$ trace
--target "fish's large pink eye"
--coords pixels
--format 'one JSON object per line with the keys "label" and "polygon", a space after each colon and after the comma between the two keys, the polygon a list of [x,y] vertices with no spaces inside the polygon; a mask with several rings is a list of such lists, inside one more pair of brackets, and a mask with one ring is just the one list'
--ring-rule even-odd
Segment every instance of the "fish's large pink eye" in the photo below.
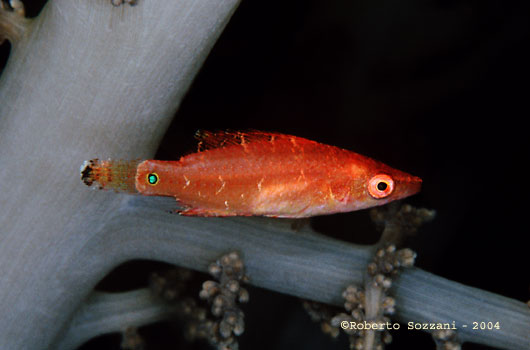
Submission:
{"label": "fish's large pink eye", "polygon": [[385,198],[390,195],[393,191],[394,187],[394,183],[393,179],[389,176],[385,174],[377,174],[370,179],[368,185],[368,190],[371,196],[377,199]]}

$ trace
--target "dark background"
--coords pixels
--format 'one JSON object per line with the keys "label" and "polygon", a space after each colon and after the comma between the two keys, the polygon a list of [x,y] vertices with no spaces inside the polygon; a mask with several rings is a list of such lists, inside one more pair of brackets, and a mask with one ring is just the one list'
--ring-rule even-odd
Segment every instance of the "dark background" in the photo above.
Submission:
{"label": "dark background", "polygon": [[[157,154],[158,159],[175,159],[197,148],[193,136],[196,129],[254,129],[292,134],[356,151],[423,178],[423,192],[405,201],[414,205],[435,209],[438,216],[406,244],[418,252],[417,266],[447,278],[523,301],[529,300],[528,246],[523,244],[528,235],[526,202],[529,194],[528,147],[528,87],[529,75],[530,4],[524,1],[381,1],[247,1],[242,3],[211,53],[182,104]],[[309,319],[296,298],[251,287],[249,304],[245,306],[246,330],[240,341],[240,349],[348,349],[347,339],[342,335],[337,342],[330,340]],[[353,213],[314,218],[311,224],[320,231],[338,238],[366,244],[376,242],[378,233],[369,221],[367,210]],[[145,284],[149,271],[166,266],[145,262],[135,262],[120,268],[98,286],[105,290],[124,290]],[[203,344],[184,345],[179,326],[167,322],[140,329],[148,342],[148,349],[209,348]],[[422,332],[393,332],[394,342],[388,349],[415,347],[435,348],[430,336]],[[119,335],[99,337],[85,345],[83,349],[119,349]],[[41,5],[27,1],[29,15],[36,15]],[[6,60],[10,44],[3,44],[0,64]],[[482,346],[464,344],[463,349],[486,349]]]}

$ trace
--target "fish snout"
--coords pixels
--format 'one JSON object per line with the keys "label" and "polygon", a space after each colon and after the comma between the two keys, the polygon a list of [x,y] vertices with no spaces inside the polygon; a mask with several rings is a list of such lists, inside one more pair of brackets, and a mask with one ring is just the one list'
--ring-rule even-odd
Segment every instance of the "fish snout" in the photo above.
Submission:
{"label": "fish snout", "polygon": [[420,192],[422,184],[422,179],[416,176],[409,175],[409,176],[399,179],[398,180],[398,184],[396,193],[399,198],[404,198],[415,194]]}

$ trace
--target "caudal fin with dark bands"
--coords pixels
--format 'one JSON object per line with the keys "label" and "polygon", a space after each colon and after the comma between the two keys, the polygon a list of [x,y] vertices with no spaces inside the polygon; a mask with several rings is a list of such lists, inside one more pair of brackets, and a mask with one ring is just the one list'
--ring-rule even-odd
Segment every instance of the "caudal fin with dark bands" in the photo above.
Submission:
{"label": "caudal fin with dark bands", "polygon": [[81,167],[80,170],[81,179],[87,186],[96,188],[113,190],[119,192],[137,193],[135,182],[137,167],[140,162],[139,160],[132,161],[120,160],[105,160],[93,159],[84,162]]}

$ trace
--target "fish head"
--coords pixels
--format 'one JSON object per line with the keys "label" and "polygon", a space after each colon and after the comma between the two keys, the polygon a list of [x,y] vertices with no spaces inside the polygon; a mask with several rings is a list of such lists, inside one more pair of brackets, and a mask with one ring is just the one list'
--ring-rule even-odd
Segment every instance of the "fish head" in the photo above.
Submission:
{"label": "fish head", "polygon": [[377,161],[368,158],[363,161],[355,164],[350,168],[352,183],[351,181],[350,192],[347,200],[349,206],[355,210],[373,207],[383,205],[396,200],[402,199],[415,194],[421,190],[422,179],[399,170],[390,167]]}

